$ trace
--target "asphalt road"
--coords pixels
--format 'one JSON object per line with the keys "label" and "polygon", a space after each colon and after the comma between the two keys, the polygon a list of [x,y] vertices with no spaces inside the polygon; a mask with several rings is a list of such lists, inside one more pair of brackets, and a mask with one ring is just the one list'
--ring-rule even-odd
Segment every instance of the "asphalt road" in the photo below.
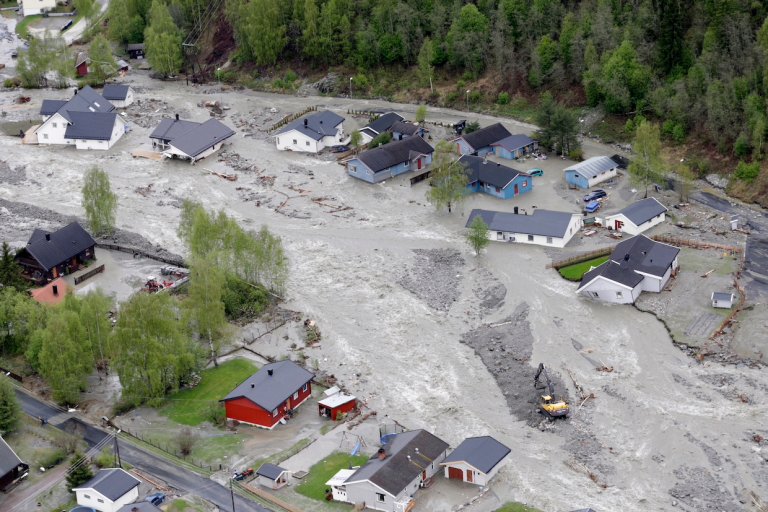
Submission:
{"label": "asphalt road", "polygon": [[[229,489],[220,484],[182,467],[177,466],[158,456],[126,442],[120,442],[119,447],[121,459],[141,470],[165,481],[169,486],[198,496],[214,504],[224,511],[232,511],[232,500]],[[85,423],[76,418],[71,418],[56,427],[68,432],[79,435],[92,447],[110,434],[101,429]],[[49,405],[18,389],[16,389],[17,396],[24,412],[36,418],[48,419],[61,414],[62,410]],[[235,494],[235,511],[240,512],[272,512],[271,510]]]}

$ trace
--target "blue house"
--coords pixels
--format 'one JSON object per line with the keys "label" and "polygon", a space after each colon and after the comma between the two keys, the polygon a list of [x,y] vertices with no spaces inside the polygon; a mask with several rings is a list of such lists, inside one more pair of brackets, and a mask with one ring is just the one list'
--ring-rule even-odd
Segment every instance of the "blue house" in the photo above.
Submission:
{"label": "blue house", "polygon": [[391,131],[393,140],[401,140],[413,136],[418,136],[425,138],[428,131],[422,126],[405,121],[397,121],[390,127],[389,131]]}
{"label": "blue house", "polygon": [[464,155],[458,161],[466,168],[469,179],[468,188],[471,192],[481,192],[502,199],[509,199],[531,191],[533,187],[533,181],[531,176],[527,174],[494,162],[487,161],[483,158],[470,155]]}
{"label": "blue house", "polygon": [[517,135],[511,135],[495,143],[491,144],[496,155],[502,158],[509,159],[516,159],[531,153],[538,148],[538,142],[525,135],[515,134]]}
{"label": "blue house", "polygon": [[494,149],[492,145],[501,141],[512,135],[501,123],[497,123],[471,133],[462,135],[456,139],[458,153],[462,155],[470,155],[483,156],[493,152]]}
{"label": "blue house", "polygon": [[372,183],[377,183],[406,172],[421,170],[431,163],[434,150],[430,144],[420,137],[409,137],[402,140],[394,141],[374,149],[366,151],[346,161],[347,172],[351,176]]}
{"label": "blue house", "polygon": [[597,156],[573,165],[564,170],[565,179],[569,186],[583,189],[587,189],[597,184],[617,176],[619,164],[611,158],[604,156]]}

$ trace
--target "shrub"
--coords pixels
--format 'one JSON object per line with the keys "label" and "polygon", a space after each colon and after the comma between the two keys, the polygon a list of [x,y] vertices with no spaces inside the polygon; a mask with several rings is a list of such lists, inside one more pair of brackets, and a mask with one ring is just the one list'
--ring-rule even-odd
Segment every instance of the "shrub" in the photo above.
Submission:
{"label": "shrub", "polygon": [[744,158],[748,156],[751,152],[751,146],[749,140],[745,133],[741,133],[738,137],[734,144],[734,155],[738,158]]}
{"label": "shrub", "polygon": [[13,78],[8,78],[4,80],[3,84],[5,88],[15,88],[20,86],[21,84],[21,80],[17,77],[11,77]]}
{"label": "shrub", "polygon": [[269,296],[267,291],[263,287],[251,285],[229,274],[226,279],[224,291],[222,297],[227,318],[231,320],[246,318],[252,318],[262,313],[269,303]]}
{"label": "shrub", "polygon": [[193,433],[191,429],[185,427],[179,434],[177,439],[180,452],[182,457],[186,457],[191,454],[192,450],[194,446],[197,441],[197,436]]}
{"label": "shrub", "polygon": [[469,99],[470,103],[477,104],[475,103],[481,102],[480,101],[482,97],[482,93],[480,91],[474,90],[476,91],[471,91],[469,95]]}
{"label": "shrub", "polygon": [[294,82],[298,79],[298,75],[292,70],[288,70],[285,75],[284,78],[285,82],[292,84]]}
{"label": "shrub", "polygon": [[392,141],[392,134],[389,132],[383,132],[374,138],[369,144],[369,150],[386,144]]}
{"label": "shrub", "polygon": [[760,173],[760,166],[759,162],[748,163],[740,161],[734,173],[734,177],[739,180],[748,183],[753,183]]}
{"label": "shrub", "polygon": [[223,427],[226,423],[226,411],[224,406],[219,402],[212,402],[209,406],[207,412],[207,420],[215,426],[219,427]]}
{"label": "shrub", "polygon": [[57,449],[42,458],[39,461],[40,466],[47,469],[55,466],[59,464],[66,459],[66,452],[62,449]]}
{"label": "shrub", "polygon": [[584,158],[583,150],[580,148],[576,148],[578,149],[572,149],[568,154],[568,158],[574,161],[578,162],[583,160]]}
{"label": "shrub", "polygon": [[500,105],[506,105],[510,103],[510,96],[508,92],[503,91],[498,94],[497,103]]}
{"label": "shrub", "polygon": [[105,448],[92,460],[95,465],[100,468],[110,468],[114,466],[115,461],[115,457],[109,448]]}
{"label": "shrub", "polygon": [[680,123],[676,123],[676,124],[672,131],[672,138],[676,143],[680,144],[684,142],[686,137],[686,131],[684,126]]}

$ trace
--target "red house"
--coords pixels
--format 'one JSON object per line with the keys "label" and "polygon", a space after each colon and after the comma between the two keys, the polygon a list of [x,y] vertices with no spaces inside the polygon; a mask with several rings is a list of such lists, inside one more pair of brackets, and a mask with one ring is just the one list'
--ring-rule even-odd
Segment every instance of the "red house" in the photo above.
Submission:
{"label": "red house", "polygon": [[241,384],[222,400],[225,405],[227,419],[235,420],[244,423],[270,429],[274,428],[278,422],[309,398],[311,394],[311,380],[315,378],[313,374],[291,361],[286,360],[267,364]]}

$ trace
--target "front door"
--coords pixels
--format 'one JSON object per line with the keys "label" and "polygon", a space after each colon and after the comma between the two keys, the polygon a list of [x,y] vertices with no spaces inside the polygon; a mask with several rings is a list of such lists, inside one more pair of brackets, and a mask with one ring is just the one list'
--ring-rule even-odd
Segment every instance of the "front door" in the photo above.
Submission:
{"label": "front door", "polygon": [[518,184],[514,184],[514,194],[515,196],[519,195],[519,186]]}
{"label": "front door", "polygon": [[417,169],[420,170],[422,169],[422,160],[423,159],[419,158],[417,160]]}
{"label": "front door", "polygon": [[618,220],[615,220],[615,230],[617,231],[621,231],[623,227],[624,223],[620,220],[616,219]]}
{"label": "front door", "polygon": [[473,471],[471,470],[467,470],[466,473],[466,481],[472,483],[473,481]]}

